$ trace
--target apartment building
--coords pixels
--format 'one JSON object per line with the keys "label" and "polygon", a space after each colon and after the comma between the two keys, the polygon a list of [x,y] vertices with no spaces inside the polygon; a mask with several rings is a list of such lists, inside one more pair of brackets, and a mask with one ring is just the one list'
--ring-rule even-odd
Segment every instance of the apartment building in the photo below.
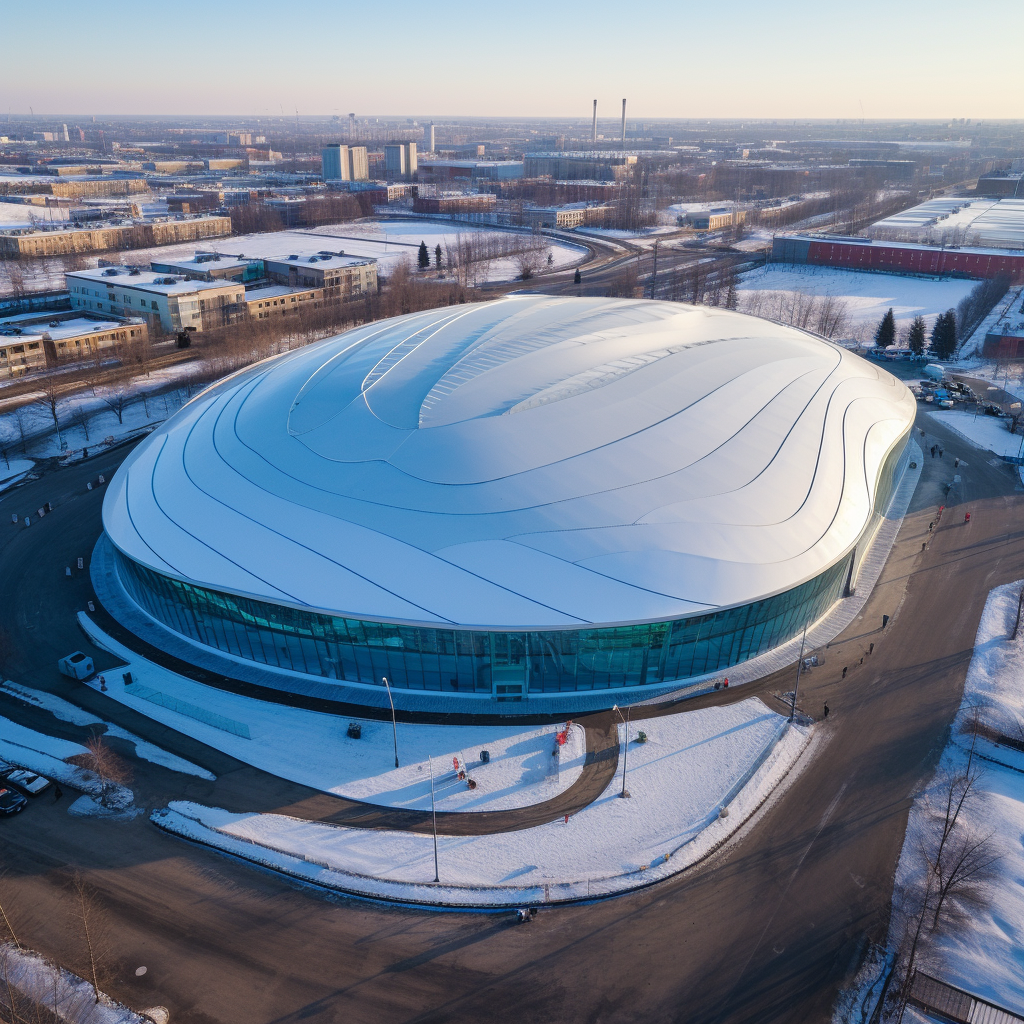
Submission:
{"label": "apartment building", "polygon": [[128,225],[97,225],[49,229],[29,228],[0,232],[0,257],[9,258],[45,256],[108,251],[114,249],[136,248],[193,241],[231,235],[231,217],[221,216],[198,216],[186,218],[136,222]]}
{"label": "apartment building", "polygon": [[244,284],[234,281],[201,281],[131,268],[108,267],[66,273],[72,308],[144,317],[151,327],[159,324],[164,332],[174,333],[189,327],[199,331],[225,326],[243,319],[246,313]]}
{"label": "apartment building", "polygon": [[325,251],[313,256],[291,255],[287,257],[269,258],[264,260],[266,275],[273,283],[294,288],[321,290],[323,301],[334,302],[376,291],[377,285],[376,261],[371,258],[355,257]]}
{"label": "apartment building", "polygon": [[94,314],[73,311],[56,313],[50,312],[23,314],[0,319],[0,377],[16,377],[32,371],[89,358],[120,345],[144,343],[148,338],[147,323],[141,318]]}

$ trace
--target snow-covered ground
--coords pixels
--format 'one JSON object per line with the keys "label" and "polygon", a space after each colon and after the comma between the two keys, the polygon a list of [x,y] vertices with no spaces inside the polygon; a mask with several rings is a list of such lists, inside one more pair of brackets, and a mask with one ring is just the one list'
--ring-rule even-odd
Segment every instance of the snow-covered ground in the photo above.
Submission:
{"label": "snow-covered ground", "polygon": [[[415,262],[420,242],[425,242],[433,262],[436,245],[441,245],[442,250],[457,249],[459,237],[490,236],[495,239],[505,238],[510,244],[518,245],[530,240],[530,236],[486,226],[478,226],[431,219],[403,219],[383,219],[324,226],[293,232],[312,253],[320,248],[345,251],[348,255],[369,256],[379,260],[378,270],[385,275],[390,273],[396,261],[403,257]],[[544,237],[544,248],[552,255],[552,264],[542,264],[543,271],[561,270],[580,262],[588,251],[582,247]],[[478,279],[482,281],[503,281],[515,279],[519,270],[514,258],[497,258],[488,262]],[[251,236],[262,239],[275,236]]]}
{"label": "snow-covered ground", "polygon": [[[929,920],[924,929],[925,952],[919,966],[945,981],[1024,1016],[1024,764],[1016,770],[987,759],[971,796],[964,803],[960,821],[977,836],[991,835],[992,852],[1000,855],[991,878],[982,884],[982,901],[966,908],[956,921],[931,932]],[[922,889],[927,870],[922,850],[934,851],[934,814],[944,815],[944,794],[941,780],[966,765],[971,736],[962,729],[978,706],[982,723],[1001,731],[1024,736],[1024,635],[1010,641],[1023,580],[993,589],[989,596],[980,621],[959,714],[936,773],[913,804],[896,879],[897,894]],[[980,738],[975,749],[987,758],[1013,761],[1019,753]],[[890,935],[891,948],[902,938],[907,904],[898,895]]]}
{"label": "snow-covered ground", "polygon": [[[449,811],[505,810],[543,802],[561,793],[579,779],[585,756],[583,728],[575,725],[554,758],[556,726],[529,727],[451,726],[396,724],[400,769],[394,767],[394,734],[390,721],[360,720],[361,739],[347,737],[350,719],[246,698],[190,680],[138,657],[99,630],[83,613],[79,620],[98,644],[128,662],[128,668],[107,674],[108,696],[156,720],[269,773],[336,795],[385,806],[430,809],[430,758],[433,762],[437,809]],[[247,727],[250,740],[143,698],[124,685],[121,672],[130,670],[136,683]],[[452,777],[454,757],[467,766],[476,789]],[[490,753],[489,764],[480,763],[483,749]]]}
{"label": "snow-covered ground", "polygon": [[[361,830],[308,822],[273,814],[236,814],[187,802],[175,802],[152,818],[161,827],[316,882],[365,894],[416,902],[476,906],[537,903],[610,894],[653,882],[684,869],[716,848],[749,818],[793,766],[809,739],[808,732],[768,710],[756,697],[740,703],[658,718],[630,726],[627,785],[631,798],[620,799],[622,765],[598,799],[574,816],[532,828],[489,835],[437,837],[439,884],[434,884],[434,849],[431,835]],[[642,728],[648,740],[637,742]]]}
{"label": "snow-covered ground", "polygon": [[[41,401],[14,408],[12,403],[4,404],[0,393],[0,436],[11,451],[22,448],[22,436],[30,438],[24,445],[34,458],[42,459],[62,455],[60,440],[66,443],[65,455],[81,454],[84,449],[114,442],[128,435],[157,425],[176,411],[190,396],[186,387],[164,391],[197,372],[195,363],[183,363],[134,378],[119,423],[117,414],[104,399],[110,397],[115,403],[119,400],[110,389],[100,387],[80,392],[61,400],[58,406],[59,438],[49,408]],[[7,465],[0,461],[0,477]],[[190,394],[197,394],[198,387],[192,386]],[[164,394],[152,394],[163,389]]]}
{"label": "snow-covered ground", "polygon": [[[809,296],[832,296],[846,302],[851,321],[868,339],[889,307],[893,308],[898,330],[904,328],[916,315],[923,315],[930,325],[936,315],[956,306],[977,284],[976,280],[938,279],[837,269],[825,267],[770,265],[743,275],[737,287],[741,310],[749,307],[753,293],[773,293],[780,297],[799,293]],[[765,310],[759,315],[770,315]]]}
{"label": "snow-covered ground", "polygon": [[1011,433],[1008,428],[1009,420],[984,414],[957,410],[933,410],[928,409],[929,415],[962,436],[973,444],[1001,456],[1018,456],[1021,452],[1022,444],[1024,440],[1021,435]]}
{"label": "snow-covered ground", "polygon": [[[37,1019],[58,1019],[73,1024],[146,1024],[155,1017],[139,1015],[102,992],[97,993],[87,981],[54,964],[35,952],[17,947],[10,943],[2,943],[0,947],[0,978],[13,989],[41,1006],[44,1013]],[[51,1018],[47,1010],[55,1015]]]}
{"label": "snow-covered ground", "polygon": [[20,480],[33,468],[34,464],[33,460],[9,458],[8,462],[0,460],[0,492]]}
{"label": "snow-covered ground", "polygon": [[[85,747],[73,742],[41,733],[0,717],[0,760],[26,769],[94,796],[100,796],[102,789],[99,779],[91,772],[67,763],[67,758],[88,753]],[[121,786],[110,786],[108,802],[116,807],[126,807],[132,803],[133,793]]]}
{"label": "snow-covered ground", "polygon": [[43,709],[62,721],[85,727],[100,725],[105,726],[104,736],[121,739],[134,744],[136,755],[142,759],[180,773],[189,774],[210,780],[217,778],[212,773],[145,740],[132,733],[46,691],[32,689],[7,680],[0,687],[3,692],[23,702]]}

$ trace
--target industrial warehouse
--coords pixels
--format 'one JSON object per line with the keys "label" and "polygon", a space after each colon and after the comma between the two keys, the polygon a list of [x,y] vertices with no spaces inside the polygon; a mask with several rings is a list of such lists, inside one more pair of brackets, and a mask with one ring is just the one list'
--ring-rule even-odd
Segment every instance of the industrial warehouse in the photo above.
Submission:
{"label": "industrial warehouse", "polygon": [[907,388],[887,372],[802,331],[724,310],[640,300],[519,296],[375,322],[231,376],[186,406],[131,453],[109,486],[92,573],[98,596],[121,624],[177,657],[265,687],[330,700],[381,706],[385,678],[423,710],[501,701],[501,714],[533,708],[568,714],[586,696],[588,706],[663,693],[763,653],[792,638],[857,587],[859,566],[904,470],[916,403]]}

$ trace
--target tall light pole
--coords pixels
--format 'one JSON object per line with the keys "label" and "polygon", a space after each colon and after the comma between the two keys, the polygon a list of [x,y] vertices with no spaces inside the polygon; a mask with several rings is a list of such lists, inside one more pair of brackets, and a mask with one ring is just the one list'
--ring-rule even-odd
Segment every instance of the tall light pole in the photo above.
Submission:
{"label": "tall light pole", "polygon": [[389,684],[386,675],[383,679],[387,692],[391,709],[393,724],[394,747],[395,759],[395,768],[399,768],[399,760],[397,746],[397,728],[395,714],[395,709]]}
{"label": "tall light pole", "polygon": [[435,874],[434,883],[439,882],[438,861],[438,853],[436,823],[436,813],[434,787],[434,779],[432,769],[432,762],[428,754],[428,762],[430,773],[431,793],[432,815],[433,844],[434,852]]}
{"label": "tall light pole", "polygon": [[625,730],[625,738],[623,746],[623,773],[622,788],[619,797],[626,798],[630,797],[630,793],[626,790],[626,777],[629,734],[629,716],[631,712],[631,706],[627,707],[627,713],[624,719],[618,705],[614,705],[613,710],[618,713],[620,718],[623,722]]}
{"label": "tall light pole", "polygon": [[794,688],[789,721],[793,721],[795,717],[795,709],[800,676],[803,662],[807,628],[807,624],[805,622],[797,668],[796,682]]}

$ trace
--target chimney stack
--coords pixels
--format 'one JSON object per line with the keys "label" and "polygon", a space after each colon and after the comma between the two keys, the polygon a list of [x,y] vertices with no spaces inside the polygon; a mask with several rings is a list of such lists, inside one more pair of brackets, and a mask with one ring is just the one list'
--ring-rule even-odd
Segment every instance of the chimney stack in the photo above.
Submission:
{"label": "chimney stack", "polygon": [[597,140],[597,109],[598,103],[597,99],[593,99],[593,104],[592,138],[592,144],[596,144]]}
{"label": "chimney stack", "polygon": [[625,148],[626,136],[626,99],[623,97],[622,104],[622,116],[621,135],[623,148]]}

